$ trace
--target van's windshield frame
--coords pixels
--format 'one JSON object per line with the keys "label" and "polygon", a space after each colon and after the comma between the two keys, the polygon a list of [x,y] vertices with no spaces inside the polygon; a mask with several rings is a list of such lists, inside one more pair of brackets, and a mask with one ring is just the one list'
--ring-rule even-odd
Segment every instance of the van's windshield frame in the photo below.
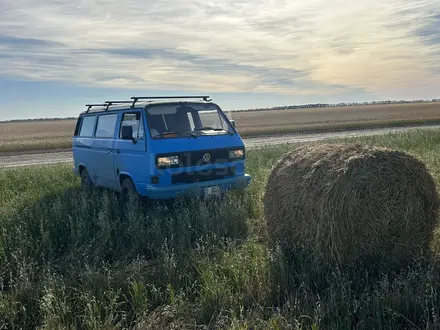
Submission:
{"label": "van's windshield frame", "polygon": [[[152,104],[145,106],[144,110],[147,124],[145,128],[152,139],[157,140],[179,138],[196,138],[204,136],[235,135],[236,131],[226,115],[218,105],[213,103],[183,102],[170,102],[168,103]],[[167,126],[170,122],[166,120],[166,108],[163,112],[159,110],[161,108],[171,107],[169,115],[174,115],[172,107],[179,108],[180,113],[179,116],[186,113],[185,122],[188,118],[188,123],[178,120],[178,117],[174,118],[181,125],[185,124],[189,125],[188,129],[172,129]],[[206,125],[202,120],[199,111],[213,112],[214,117],[218,116],[218,122],[213,123],[216,125]],[[163,129],[158,129],[158,122],[154,127],[151,122],[152,116],[158,116],[154,119],[161,122],[159,126],[164,125]],[[158,109],[158,113],[165,113],[160,115],[162,119],[159,119],[159,114],[153,115],[149,113],[149,110],[153,110]],[[223,127],[218,127],[219,123]],[[195,117],[192,115],[197,114]],[[177,114],[177,108],[175,112]]]}

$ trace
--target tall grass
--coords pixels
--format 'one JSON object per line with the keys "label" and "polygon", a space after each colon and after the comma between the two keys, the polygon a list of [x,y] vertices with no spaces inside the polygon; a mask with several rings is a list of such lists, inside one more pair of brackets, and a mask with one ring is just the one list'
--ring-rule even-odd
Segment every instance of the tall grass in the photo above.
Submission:
{"label": "tall grass", "polygon": [[[54,165],[0,171],[0,329],[286,329],[438,329],[440,325],[440,273],[435,260],[422,260],[409,268],[396,271],[381,269],[374,264],[359,270],[332,269],[310,263],[306,255],[284,256],[279,249],[268,249],[261,202],[266,178],[273,162],[293,146],[277,146],[248,151],[248,169],[254,180],[244,196],[234,193],[220,201],[179,200],[173,205],[146,205],[133,200],[122,206],[114,193],[101,190],[86,192],[80,190],[78,181],[71,173],[69,165]],[[413,133],[359,139],[363,143],[395,147],[407,151],[425,161],[438,184],[440,176],[440,133],[433,130]],[[438,256],[439,246],[433,245],[434,256]]]}

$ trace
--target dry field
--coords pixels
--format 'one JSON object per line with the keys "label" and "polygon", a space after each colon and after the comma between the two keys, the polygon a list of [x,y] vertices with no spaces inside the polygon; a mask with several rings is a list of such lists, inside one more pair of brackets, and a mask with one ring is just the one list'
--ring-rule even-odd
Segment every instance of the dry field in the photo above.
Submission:
{"label": "dry field", "polygon": [[[417,104],[373,105],[362,106],[306,109],[274,110],[236,113],[231,113],[242,136],[268,135],[316,131],[324,131],[373,127],[396,126],[413,124],[440,123],[440,103],[419,103]],[[61,149],[71,147],[71,138],[75,124],[75,120],[61,120],[57,121],[37,121],[10,123],[0,123],[0,152]]]}
{"label": "dry field", "polygon": [[416,124],[440,121],[440,103],[419,103],[417,104],[373,105],[346,107],[302,109],[262,111],[239,113],[233,113],[232,116],[236,120],[239,130],[246,135],[258,135],[264,133],[272,134],[275,133],[281,133],[328,130],[350,128],[362,128],[372,126],[389,126],[401,124]]}
{"label": "dry field", "polygon": [[34,121],[7,123],[0,123],[0,152],[2,152],[36,150],[44,150],[69,148],[71,145],[71,137],[73,133],[76,120],[54,120],[52,121]]}

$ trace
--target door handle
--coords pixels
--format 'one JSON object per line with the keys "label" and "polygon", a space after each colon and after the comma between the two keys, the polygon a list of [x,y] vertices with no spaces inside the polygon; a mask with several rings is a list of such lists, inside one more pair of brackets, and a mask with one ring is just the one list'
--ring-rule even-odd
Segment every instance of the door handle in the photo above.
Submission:
{"label": "door handle", "polygon": [[109,148],[108,151],[108,153],[110,153],[114,150],[110,148]]}
{"label": "door handle", "polygon": [[120,153],[120,149],[114,149],[114,152],[118,154]]}

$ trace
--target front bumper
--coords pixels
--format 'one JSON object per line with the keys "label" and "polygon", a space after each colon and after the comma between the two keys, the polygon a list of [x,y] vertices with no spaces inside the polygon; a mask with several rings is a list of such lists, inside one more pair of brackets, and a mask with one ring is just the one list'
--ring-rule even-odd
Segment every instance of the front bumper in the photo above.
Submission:
{"label": "front bumper", "polygon": [[204,188],[218,186],[223,191],[227,191],[227,190],[243,188],[250,184],[251,180],[251,176],[247,174],[227,178],[218,180],[203,181],[195,183],[181,184],[176,184],[164,186],[160,186],[148,184],[140,184],[136,185],[137,191],[142,195],[152,199],[171,199],[182,195],[191,194],[196,194],[204,198]]}

